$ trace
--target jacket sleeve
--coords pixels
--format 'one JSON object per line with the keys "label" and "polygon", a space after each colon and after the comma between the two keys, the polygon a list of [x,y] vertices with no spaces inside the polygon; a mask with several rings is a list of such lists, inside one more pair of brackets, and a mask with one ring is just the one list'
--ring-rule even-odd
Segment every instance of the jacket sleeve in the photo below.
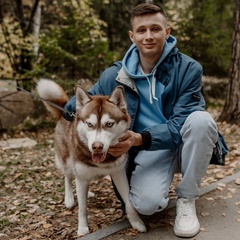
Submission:
{"label": "jacket sleeve", "polygon": [[89,94],[94,95],[110,95],[114,89],[117,85],[116,78],[119,71],[121,67],[121,62],[119,61],[120,62],[116,62],[110,67],[105,70],[104,70],[99,79],[92,87],[88,92]]}
{"label": "jacket sleeve", "polygon": [[73,121],[75,116],[76,110],[76,101],[75,94],[73,97],[72,95],[64,107],[63,117],[68,121]]}
{"label": "jacket sleeve", "polygon": [[149,148],[145,150],[172,149],[178,148],[182,141],[180,131],[186,119],[192,112],[197,111],[205,111],[205,102],[201,93],[202,73],[202,67],[198,62],[194,61],[189,61],[178,67],[174,67],[174,74],[171,75],[171,79],[170,83],[166,86],[166,94],[162,98],[163,105],[163,109],[166,109],[164,113],[167,119],[166,123],[157,125],[144,129],[144,132],[148,132],[147,138],[151,140],[151,144],[145,145]]}
{"label": "jacket sleeve", "polygon": [[[116,80],[115,81],[118,72],[121,67],[121,62],[119,61],[120,62],[115,62],[112,66],[106,69],[101,75],[99,79],[92,87],[88,92],[91,95],[98,95],[96,94],[105,95],[110,95],[113,90],[117,85]],[[69,99],[64,108],[63,116],[66,120],[71,121],[75,120],[74,119],[74,115],[76,112],[76,99],[75,95]]]}

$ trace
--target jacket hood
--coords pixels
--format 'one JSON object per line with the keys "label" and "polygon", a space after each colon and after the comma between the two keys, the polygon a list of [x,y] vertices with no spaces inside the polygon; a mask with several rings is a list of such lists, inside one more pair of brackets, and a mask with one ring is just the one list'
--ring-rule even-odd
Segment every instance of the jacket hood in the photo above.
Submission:
{"label": "jacket hood", "polygon": [[[161,63],[167,56],[171,50],[175,47],[176,43],[176,39],[172,36],[168,36],[170,37],[165,41],[165,43],[162,54],[159,60],[152,70],[152,72],[148,74],[145,74],[142,69],[140,64],[139,63],[139,51],[136,46],[136,44],[132,44],[132,45],[126,53],[122,62],[123,68],[126,73],[130,78],[138,80],[136,82],[137,88],[141,88],[141,90],[145,96],[149,96],[149,101],[152,105],[154,101],[158,101],[158,98],[156,96],[156,91],[159,89],[163,89],[156,80],[156,76],[155,75],[157,68]],[[143,86],[142,84],[145,84],[140,80],[146,80],[148,84]]]}
{"label": "jacket hood", "polygon": [[152,71],[152,73],[144,75],[140,72],[139,71],[139,52],[134,42],[132,45],[126,53],[122,61],[122,64],[125,71],[127,75],[131,78],[140,78],[145,77],[154,73],[156,69],[168,54],[173,48],[176,44],[177,42],[176,38],[171,35],[170,35],[168,39],[165,42],[165,43],[162,55],[160,59],[155,66]]}

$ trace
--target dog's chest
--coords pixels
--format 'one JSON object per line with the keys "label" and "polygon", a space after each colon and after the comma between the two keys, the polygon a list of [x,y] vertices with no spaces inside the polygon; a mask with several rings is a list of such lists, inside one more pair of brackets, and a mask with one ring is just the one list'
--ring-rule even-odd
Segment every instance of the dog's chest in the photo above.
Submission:
{"label": "dog's chest", "polygon": [[92,165],[88,165],[80,161],[75,162],[74,167],[74,171],[77,176],[83,178],[90,179],[101,176],[110,175],[115,172],[121,171],[125,169],[125,167],[127,159],[127,154],[125,154],[121,156],[114,162],[108,163],[101,163]]}

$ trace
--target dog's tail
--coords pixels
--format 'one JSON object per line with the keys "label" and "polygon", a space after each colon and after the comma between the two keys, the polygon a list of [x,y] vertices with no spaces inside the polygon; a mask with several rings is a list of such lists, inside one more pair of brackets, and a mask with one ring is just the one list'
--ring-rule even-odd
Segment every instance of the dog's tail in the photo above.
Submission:
{"label": "dog's tail", "polygon": [[[37,91],[40,97],[43,99],[53,103],[63,108],[67,102],[68,101],[68,97],[64,90],[63,90],[61,86],[60,86],[55,82],[51,80],[45,79],[40,79],[38,82],[37,87]],[[62,116],[62,111],[59,109],[53,106],[52,106],[46,102],[43,101],[44,104],[47,109],[53,116],[56,120],[59,120]]]}

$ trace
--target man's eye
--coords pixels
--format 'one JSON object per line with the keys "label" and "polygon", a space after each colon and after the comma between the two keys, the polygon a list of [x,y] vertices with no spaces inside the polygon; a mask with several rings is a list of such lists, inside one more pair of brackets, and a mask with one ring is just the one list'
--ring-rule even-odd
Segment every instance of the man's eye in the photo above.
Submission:
{"label": "man's eye", "polygon": [[140,33],[144,33],[146,31],[143,29],[138,29],[137,32]]}
{"label": "man's eye", "polygon": [[105,125],[105,127],[110,128],[115,124],[112,122],[107,122]]}
{"label": "man's eye", "polygon": [[161,29],[157,28],[153,28],[154,33],[155,32],[157,32]]}

